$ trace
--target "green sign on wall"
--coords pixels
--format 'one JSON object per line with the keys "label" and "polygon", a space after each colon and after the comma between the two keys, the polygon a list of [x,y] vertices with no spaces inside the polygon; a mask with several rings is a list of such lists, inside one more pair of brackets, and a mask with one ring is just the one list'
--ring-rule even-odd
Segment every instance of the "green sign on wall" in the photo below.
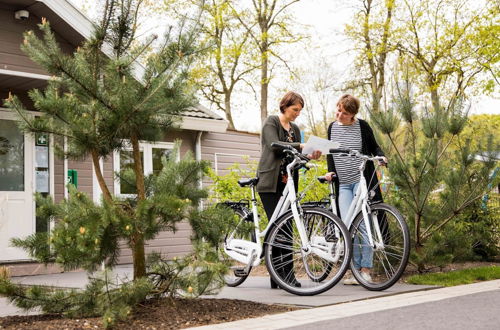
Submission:
{"label": "green sign on wall", "polygon": [[37,133],[36,136],[36,146],[47,146],[48,144],[48,135],[43,133]]}
{"label": "green sign on wall", "polygon": [[78,175],[77,170],[71,169],[69,169],[68,172],[67,179],[67,183],[75,185],[75,187],[78,187]]}

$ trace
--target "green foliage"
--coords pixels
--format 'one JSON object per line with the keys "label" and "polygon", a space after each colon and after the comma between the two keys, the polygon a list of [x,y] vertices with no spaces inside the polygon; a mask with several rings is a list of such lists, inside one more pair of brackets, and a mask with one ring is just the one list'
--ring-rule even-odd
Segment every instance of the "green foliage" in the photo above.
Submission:
{"label": "green foliage", "polygon": [[69,198],[56,204],[50,196],[44,197],[39,194],[36,195],[37,209],[37,215],[46,222],[53,218],[58,220],[49,238],[46,233],[36,233],[25,239],[16,238],[12,240],[13,245],[25,249],[35,259],[46,264],[53,261],[61,264],[67,270],[83,268],[89,271],[95,271],[103,261],[109,266],[115,263],[119,253],[118,240],[128,231],[122,230],[125,220],[117,207],[105,201],[101,205],[97,205],[85,194],[76,190],[73,185],[69,185]]}
{"label": "green foliage", "polygon": [[[389,193],[388,199],[395,202],[405,215],[413,234],[412,241],[415,248],[412,255],[412,260],[422,270],[429,264],[441,264],[456,260],[475,259],[473,248],[480,242],[490,247],[495,244],[493,236],[485,235],[480,239],[471,232],[472,224],[466,226],[458,216],[474,206],[491,186],[490,174],[497,165],[494,154],[500,147],[491,137],[491,131],[483,131],[486,136],[475,136],[476,141],[488,141],[487,144],[473,143],[461,136],[461,132],[468,132],[467,107],[460,98],[451,103],[454,107],[447,109],[443,108],[428,110],[420,117],[413,106],[414,102],[404,93],[399,93],[399,97],[394,103],[403,123],[396,129],[388,130],[382,117],[395,114],[382,114],[372,120],[375,126],[384,133],[384,145],[391,146],[386,151],[390,161],[388,178],[394,186]],[[481,219],[480,224],[493,229],[494,225],[490,222]],[[478,161],[477,155],[487,156],[482,161]]]}
{"label": "green foliage", "polygon": [[202,212],[196,209],[192,210],[190,218],[190,224],[193,229],[194,234],[193,238],[197,241],[203,241],[213,247],[217,248],[218,244],[223,240],[225,234],[229,232],[230,228],[234,228],[233,224],[235,220],[234,217],[234,213],[231,209],[223,207],[219,207],[209,207]]}
{"label": "green foliage", "polygon": [[[218,243],[225,232],[223,225],[229,223],[233,216],[225,210],[212,207],[202,210],[196,208],[201,198],[207,197],[207,192],[199,188],[198,183],[204,173],[208,173],[209,163],[195,161],[189,154],[179,161],[163,159],[163,167],[157,176],[148,178],[148,199],[140,201],[136,198],[113,198],[112,203],[103,199],[100,205],[96,204],[85,194],[69,185],[69,198],[56,204],[50,197],[37,196],[37,215],[44,219],[55,218],[55,226],[49,237],[44,233],[35,234],[25,239],[14,239],[15,246],[23,248],[36,260],[46,263],[55,261],[67,269],[83,268],[94,272],[104,261],[109,268],[114,266],[119,253],[119,241],[125,240],[132,247],[135,231],[140,231],[145,239],[152,239],[162,230],[175,231],[177,222],[189,220],[194,232],[193,240],[194,252],[186,257],[169,261],[157,260],[151,263],[150,272],[160,273],[164,277],[161,294],[172,296],[183,295],[191,297],[214,292],[224,285],[222,275],[228,267],[218,259]],[[84,291],[47,290],[37,287],[28,292],[7,283],[0,293],[18,301],[18,306],[25,308],[42,307],[44,312],[61,313],[70,317],[103,315],[104,323],[110,325],[127,317],[134,306],[151,293],[158,293],[158,286],[153,292],[150,282],[141,279],[111,288],[108,280],[93,279]]]}
{"label": "green foliage", "polygon": [[161,297],[165,295],[171,297],[189,297],[194,298],[206,294],[214,294],[220,290],[225,284],[223,276],[228,270],[228,266],[219,261],[218,251],[213,246],[208,243],[197,241],[193,246],[195,250],[191,254],[184,257],[175,257],[170,260],[163,259],[160,254],[151,254],[148,258],[148,277],[152,282],[154,286],[153,292],[157,297]]}
{"label": "green foliage", "polygon": [[7,296],[10,302],[16,306],[28,310],[39,308],[45,313],[60,314],[69,317],[88,317],[103,316],[103,323],[106,329],[118,321],[125,320],[133,310],[133,306],[145,300],[152,290],[152,283],[145,278],[134,281],[122,283],[111,280],[111,274],[105,271],[101,276],[89,278],[89,282],[84,290],[70,289],[61,289],[42,286],[24,286],[16,284],[5,278],[0,278],[0,295]]}
{"label": "green foliage", "polygon": [[379,129],[381,133],[386,134],[390,134],[394,133],[399,126],[400,121],[392,108],[390,108],[386,111],[382,112],[375,113],[377,114],[372,113],[371,121],[375,123]]}
{"label": "green foliage", "polygon": [[469,238],[472,242],[471,247],[475,258],[479,258],[486,261],[494,260],[500,253],[500,198],[498,194],[489,193],[481,200],[477,201],[462,214],[458,217],[457,222],[461,224],[461,229]]}
{"label": "green foliage", "polygon": [[219,175],[213,171],[209,171],[209,176],[213,183],[210,189],[212,192],[212,197],[217,201],[233,201],[248,200],[250,197],[250,190],[246,187],[240,187],[237,182],[238,180],[246,178],[252,178],[256,176],[257,162],[251,161],[247,158],[243,166],[239,163],[235,163],[227,169],[228,173],[224,175]]}
{"label": "green foliage", "polygon": [[327,173],[327,166],[325,161],[310,162],[311,169],[307,171],[301,170],[299,177],[299,195],[304,194],[302,201],[306,202],[309,201],[319,201],[323,200],[328,199],[329,191],[328,184],[322,184],[318,182],[316,178],[319,176],[322,176]]}
{"label": "green foliage", "polygon": [[442,273],[436,273],[417,275],[412,276],[407,279],[407,282],[411,284],[427,285],[451,286],[476,283],[478,281],[484,281],[500,279],[500,266],[486,266],[484,267],[480,267]]}
{"label": "green foliage", "polygon": [[[44,263],[55,261],[67,269],[83,268],[91,272],[104,263],[109,267],[115,266],[119,251],[119,241],[125,241],[132,250],[134,269],[134,282],[109,291],[109,281],[93,280],[83,293],[69,292],[76,297],[69,309],[89,314],[104,315],[105,326],[127,316],[133,306],[144,299],[151,289],[149,283],[143,279],[146,271],[144,242],[155,237],[162,230],[176,231],[176,223],[195,217],[210,222],[225,216],[211,211],[193,211],[208,193],[198,187],[198,183],[209,167],[208,162],[197,162],[188,154],[180,161],[163,159],[163,168],[157,176],[144,177],[139,141],[156,141],[175,126],[183,112],[194,105],[194,92],[189,81],[190,68],[197,51],[197,28],[179,21],[179,27],[168,30],[157,47],[153,45],[156,35],[141,43],[135,36],[140,0],[108,0],[105,4],[101,23],[95,25],[92,35],[70,55],[61,49],[48,23],[44,18],[39,26],[41,35],[28,30],[24,35],[23,51],[53,77],[44,91],[34,90],[29,93],[36,109],[43,114],[35,119],[29,115],[17,97],[10,96],[5,105],[18,113],[21,128],[28,133],[43,132],[66,138],[68,150],[62,154],[68,158],[80,159],[90,155],[103,196],[101,203],[97,205],[85,194],[70,186],[68,199],[56,204],[50,197],[37,196],[37,214],[45,223],[54,220],[55,226],[49,237],[45,234],[36,234],[24,239],[15,239],[13,243],[29,252],[32,257]],[[136,197],[122,198],[113,196],[103,177],[99,161],[125,146],[130,143],[134,160],[132,169],[118,174],[119,178],[136,189]],[[216,263],[216,252],[212,246],[212,250],[195,249],[195,253],[189,261],[191,283],[197,279],[196,292],[205,292],[223,268]],[[33,289],[39,299],[54,300],[49,290]],[[55,298],[65,302],[65,291],[56,291]],[[51,310],[72,316],[77,315],[56,308]],[[15,291],[4,291],[8,295]]]}
{"label": "green foliage", "polygon": [[[214,182],[211,188],[214,196],[218,202],[229,201],[239,202],[238,201],[250,200],[251,194],[248,187],[243,188],[238,185],[237,181],[244,178],[251,178],[255,176],[257,164],[248,161],[243,165],[236,163],[229,168],[227,174],[219,176],[212,172],[210,173],[210,177]],[[321,184],[315,179],[318,176],[324,175],[327,171],[326,162],[322,161],[312,162],[311,170],[307,171],[301,170],[299,176],[299,195],[304,193],[302,201],[319,201],[328,197],[329,191],[326,184]],[[258,203],[258,211],[261,219],[267,218],[261,203]],[[257,193],[257,198],[259,198]]]}
{"label": "green foliage", "polygon": [[[64,244],[69,245],[74,243],[83,250],[93,248],[103,253],[86,261],[75,260],[72,266],[68,258],[84,256],[76,254],[69,255],[61,261],[68,267],[76,267],[82,263],[88,268],[97,261],[110,257],[108,262],[112,264],[115,258],[116,236],[126,237],[133,251],[134,277],[144,276],[145,264],[144,241],[154,236],[162,225],[174,229],[171,225],[182,218],[184,209],[202,196],[193,195],[193,191],[186,190],[191,184],[175,184],[178,194],[174,199],[162,190],[151,194],[154,198],[146,199],[145,182],[150,183],[144,176],[139,141],[157,141],[169,130],[175,127],[183,112],[195,104],[194,91],[189,81],[189,71],[197,50],[197,28],[180,21],[177,29],[170,28],[159,43],[153,44],[159,37],[153,36],[141,43],[135,35],[141,0],[106,0],[102,20],[95,25],[92,35],[70,55],[61,49],[48,23],[44,18],[39,26],[41,35],[28,30],[24,35],[22,50],[53,77],[44,91],[34,90],[29,94],[35,106],[43,115],[36,118],[29,115],[17,97],[9,96],[5,103],[18,114],[21,128],[28,133],[43,132],[66,138],[67,151],[56,144],[59,153],[67,158],[80,159],[91,156],[97,179],[106,202],[102,209],[94,208],[83,198],[77,207],[89,206],[89,213],[69,209],[75,201],[69,201],[67,212],[70,217],[79,216],[79,223],[73,222]],[[134,161],[133,176],[124,172],[123,176],[135,180],[137,200],[119,201],[113,198],[104,178],[99,162],[101,158],[107,158],[113,151],[121,149],[129,142],[131,147]],[[157,186],[161,189],[170,185],[169,180],[177,180],[177,176],[160,178]],[[57,216],[65,221],[64,211],[59,209]],[[107,240],[106,247],[100,246],[102,239]],[[100,214],[103,222],[98,224]],[[200,168],[195,166],[191,169],[195,171]],[[164,221],[156,221],[156,216]]]}

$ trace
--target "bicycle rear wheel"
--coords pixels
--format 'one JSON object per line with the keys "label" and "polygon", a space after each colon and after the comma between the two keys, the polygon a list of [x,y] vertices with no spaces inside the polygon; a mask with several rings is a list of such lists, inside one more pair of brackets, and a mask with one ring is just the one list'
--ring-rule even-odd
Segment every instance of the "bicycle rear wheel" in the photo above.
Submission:
{"label": "bicycle rear wheel", "polygon": [[291,211],[279,218],[271,229],[266,239],[265,254],[266,265],[271,276],[280,287],[289,292],[298,295],[315,295],[328,290],[339,281],[348,269],[351,255],[351,242],[349,232],[341,220],[329,211],[322,208],[314,207],[302,209],[301,221],[305,224],[306,232],[309,238],[311,248],[306,251],[302,248],[301,240]]}
{"label": "bicycle rear wheel", "polygon": [[[407,264],[410,250],[410,239],[408,227],[403,217],[399,211],[391,205],[381,203],[371,205],[371,214],[370,225],[372,229],[372,237],[374,241],[375,247],[370,246],[367,232],[364,221],[363,214],[360,212],[354,220],[350,231],[353,239],[353,257],[351,263],[351,269],[354,276],[359,283],[368,290],[377,291],[385,290],[393,285],[398,281],[405,269]],[[373,221],[377,221],[379,225],[382,239],[378,241],[374,231]],[[360,267],[370,268],[370,276],[361,273]]]}
{"label": "bicycle rear wheel", "polygon": [[219,254],[221,259],[228,267],[228,271],[224,276],[224,280],[227,286],[236,287],[243,283],[247,278],[252,268],[251,265],[248,269],[248,272],[244,272],[247,265],[230,258],[224,251],[224,244],[231,234],[233,234],[232,238],[246,240],[256,242],[255,231],[253,230],[254,226],[251,216],[251,214],[249,210],[245,208],[232,208],[234,215],[228,230],[223,240],[219,245]]}

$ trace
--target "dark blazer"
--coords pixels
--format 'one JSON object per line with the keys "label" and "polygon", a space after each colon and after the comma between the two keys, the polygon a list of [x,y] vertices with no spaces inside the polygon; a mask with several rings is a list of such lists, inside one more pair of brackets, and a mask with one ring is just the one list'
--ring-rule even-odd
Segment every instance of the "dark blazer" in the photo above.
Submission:
{"label": "dark blazer", "polygon": [[[382,150],[376,142],[372,129],[367,122],[361,119],[356,119],[359,120],[361,133],[361,152],[364,154],[374,156],[385,156]],[[369,161],[366,165],[363,175],[369,184],[368,190],[373,189],[378,183],[378,177],[374,174],[375,170],[373,162]],[[332,155],[327,155],[328,172],[336,172],[334,160]],[[382,194],[379,185],[375,190],[375,195],[372,201],[383,201]],[[331,130],[333,122],[328,127],[327,134],[328,140],[331,140]],[[335,189],[338,196],[339,186],[339,181],[335,179]],[[339,209],[338,198],[336,199],[337,209]]]}
{"label": "dark blazer", "polygon": [[270,192],[275,193],[277,190],[277,185],[281,161],[285,155],[281,150],[272,148],[271,145],[274,142],[291,145],[300,151],[300,130],[298,126],[292,122],[290,123],[294,133],[295,141],[297,141],[292,143],[286,142],[285,132],[277,115],[271,115],[265,121],[262,129],[261,138],[261,155],[257,171],[257,176],[260,178],[256,188],[258,192]]}

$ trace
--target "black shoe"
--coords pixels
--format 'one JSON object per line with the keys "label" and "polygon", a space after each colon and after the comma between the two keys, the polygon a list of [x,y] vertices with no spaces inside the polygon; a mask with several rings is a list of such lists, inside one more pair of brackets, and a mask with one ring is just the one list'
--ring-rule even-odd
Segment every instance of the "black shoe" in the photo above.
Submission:
{"label": "black shoe", "polygon": [[274,281],[272,277],[270,279],[270,283],[271,289],[279,289],[279,288],[278,284]]}
{"label": "black shoe", "polygon": [[296,280],[296,278],[292,278],[291,280],[290,278],[289,284],[293,285],[295,287],[299,288],[301,287],[301,283]]}

